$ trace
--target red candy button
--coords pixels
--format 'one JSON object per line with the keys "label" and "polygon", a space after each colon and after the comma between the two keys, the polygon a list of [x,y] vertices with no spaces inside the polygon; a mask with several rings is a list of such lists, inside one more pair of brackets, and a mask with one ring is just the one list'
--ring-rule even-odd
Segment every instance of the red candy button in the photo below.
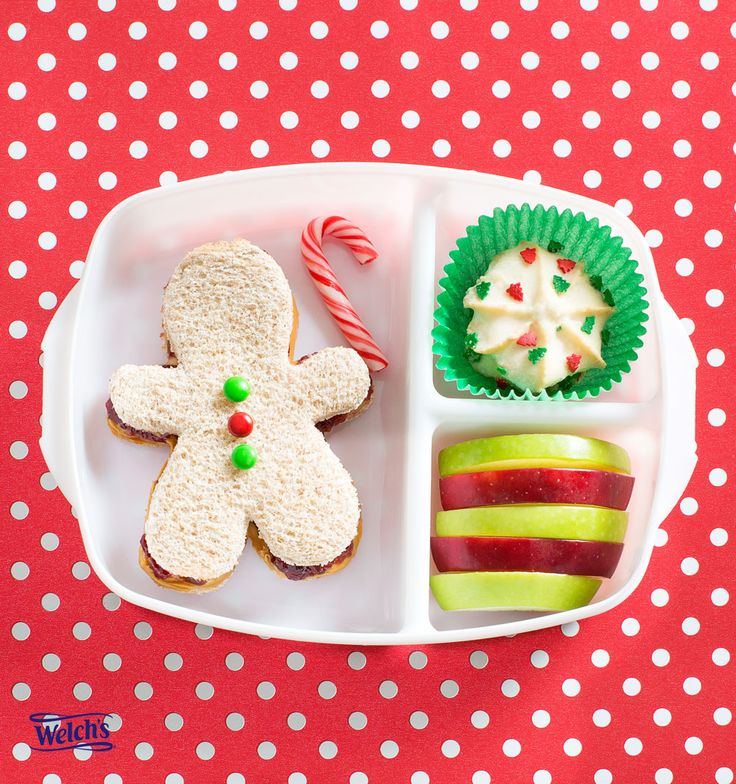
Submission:
{"label": "red candy button", "polygon": [[245,437],[251,434],[254,424],[253,418],[248,413],[242,412],[236,412],[229,417],[228,424],[228,428],[231,434],[238,437]]}

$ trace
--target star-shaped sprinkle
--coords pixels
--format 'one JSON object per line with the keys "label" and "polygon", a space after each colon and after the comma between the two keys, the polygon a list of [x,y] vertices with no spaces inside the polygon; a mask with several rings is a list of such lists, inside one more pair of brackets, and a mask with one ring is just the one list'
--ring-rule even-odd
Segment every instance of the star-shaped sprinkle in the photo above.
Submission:
{"label": "star-shaped sprinkle", "polygon": [[529,350],[528,354],[528,358],[530,362],[535,366],[539,361],[547,352],[547,347],[537,347]]}
{"label": "star-shaped sprinkle", "polygon": [[573,353],[566,357],[566,363],[570,373],[574,373],[578,370],[582,358],[580,354],[575,354]]}
{"label": "star-shaped sprinkle", "polygon": [[522,302],[524,298],[522,287],[519,282],[515,282],[510,284],[506,291],[509,296],[513,299],[517,301]]}
{"label": "star-shaped sprinkle", "polygon": [[531,264],[535,262],[537,253],[536,248],[532,247],[524,249],[520,251],[520,255],[526,264]]}
{"label": "star-shaped sprinkle", "polygon": [[485,299],[490,289],[491,285],[490,281],[482,281],[477,284],[475,288],[478,296],[481,300]]}
{"label": "star-shaped sprinkle", "polygon": [[559,294],[565,293],[569,289],[571,284],[565,279],[558,275],[553,275],[553,286],[556,292]]}
{"label": "star-shaped sprinkle", "polygon": [[528,331],[520,336],[516,341],[518,345],[522,346],[526,346],[533,347],[537,345],[537,337],[534,332]]}
{"label": "star-shaped sprinkle", "polygon": [[561,259],[563,258],[557,260],[557,266],[560,271],[564,274],[568,273],[576,267],[576,263],[570,259]]}
{"label": "star-shaped sprinkle", "polygon": [[594,326],[595,322],[595,316],[591,315],[585,318],[581,327],[581,331],[586,334],[590,335]]}

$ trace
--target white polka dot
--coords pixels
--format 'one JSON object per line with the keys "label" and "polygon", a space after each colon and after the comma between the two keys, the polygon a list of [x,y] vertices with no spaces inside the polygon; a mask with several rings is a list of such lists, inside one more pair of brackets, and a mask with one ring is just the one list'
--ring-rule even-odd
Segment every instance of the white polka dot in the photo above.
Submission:
{"label": "white polka dot", "polygon": [[716,528],[711,531],[710,536],[710,540],[713,545],[718,547],[723,546],[727,543],[728,539],[728,533],[725,529],[721,528]]}
{"label": "white polka dot", "polygon": [[620,99],[624,99],[628,97],[631,93],[631,89],[630,85],[627,81],[623,80],[617,80],[612,86],[612,92],[615,97]]}
{"label": "white polka dot", "polygon": [[45,72],[49,72],[55,68],[56,64],[56,59],[53,54],[49,53],[42,53],[37,60],[37,64],[39,69]]}
{"label": "white polka dot", "polygon": [[208,93],[208,85],[204,81],[196,80],[191,83],[189,88],[189,92],[192,97],[196,99],[201,99],[205,97]]}
{"label": "white polka dot", "polygon": [[200,40],[204,38],[207,34],[208,30],[206,24],[200,21],[195,21],[190,24],[189,29],[189,36],[196,40]]}
{"label": "white polka dot", "polygon": [[524,182],[528,182],[536,184],[541,184],[542,178],[540,172],[533,170],[529,170],[524,173],[522,178]]}
{"label": "white polka dot", "polygon": [[702,10],[708,12],[712,11],[716,9],[718,5],[718,0],[700,0],[699,5]]}
{"label": "white polka dot", "polygon": [[39,235],[38,239],[38,243],[41,248],[45,250],[51,250],[55,247],[57,243],[57,239],[56,235],[52,232],[48,231],[44,231]]}
{"label": "white polka dot", "polygon": [[453,758],[457,757],[460,752],[460,746],[458,742],[454,740],[445,740],[441,746],[441,751],[443,755],[448,758]]}
{"label": "white polka dot", "polygon": [[686,277],[692,274],[694,270],[694,265],[692,261],[688,258],[680,258],[676,263],[675,267],[677,274],[681,276]]}
{"label": "white polka dot", "polygon": [[24,502],[20,501],[16,501],[11,504],[10,508],[10,512],[12,517],[17,520],[22,520],[27,518],[29,514],[29,509],[28,505]]}
{"label": "white polka dot", "polygon": [[690,93],[690,86],[688,82],[684,80],[678,80],[673,83],[672,88],[672,92],[675,97],[679,99],[683,99],[687,97]]}
{"label": "white polka dot", "polygon": [[492,93],[495,97],[500,99],[504,99],[510,95],[511,89],[510,85],[507,81],[503,80],[496,80],[493,84],[491,89]]}
{"label": "white polka dot", "polygon": [[178,120],[177,116],[174,112],[170,111],[163,111],[159,116],[159,124],[163,129],[168,130],[173,129],[177,124]]}
{"label": "white polka dot", "polygon": [[676,21],[678,22],[673,23],[670,30],[672,37],[678,40],[683,40],[687,37],[689,33],[689,29],[687,23],[680,21]]}
{"label": "white polka dot", "polygon": [[487,712],[478,710],[473,712],[470,719],[472,726],[478,729],[484,729],[488,726],[490,722],[490,718]]}
{"label": "white polka dot", "polygon": [[696,514],[698,510],[698,503],[695,498],[690,497],[686,497],[681,500],[680,506],[680,510],[683,514],[687,516],[691,516]]}
{"label": "white polka dot", "polygon": [[681,139],[675,141],[673,145],[673,151],[676,156],[680,158],[686,158],[691,154],[692,150],[692,146],[689,141]]}
{"label": "white polka dot", "polygon": [[706,187],[711,188],[716,188],[720,186],[722,181],[722,177],[720,173],[716,170],[709,170],[704,173],[703,177],[703,181]]}
{"label": "white polka dot", "polygon": [[431,26],[430,30],[431,34],[434,38],[439,40],[443,39],[447,37],[449,33],[449,27],[446,22],[442,21],[435,21]]}
{"label": "white polka dot", "polygon": [[207,143],[203,140],[193,140],[190,145],[190,154],[195,158],[201,158],[205,157],[208,153],[208,147]]}
{"label": "white polka dot", "polygon": [[507,739],[502,746],[502,750],[505,756],[512,758],[518,757],[521,752],[521,745],[518,740],[514,739]]}
{"label": "white polka dot", "polygon": [[726,414],[724,410],[720,408],[714,408],[708,411],[708,421],[711,426],[716,427],[721,427],[725,423],[726,419]]}
{"label": "white polka dot", "polygon": [[324,158],[328,156],[330,151],[330,147],[327,141],[323,140],[315,140],[311,146],[311,151],[313,156],[317,158]]}
{"label": "white polka dot", "polygon": [[563,749],[564,753],[568,756],[573,757],[579,756],[582,751],[582,743],[578,739],[574,738],[569,738],[563,742]]}
{"label": "white polka dot", "polygon": [[591,662],[595,667],[600,668],[606,667],[610,662],[610,655],[607,650],[601,649],[596,649],[591,655]]}
{"label": "white polka dot", "polygon": [[9,96],[12,100],[22,100],[26,96],[27,92],[26,86],[22,83],[17,81],[9,84],[7,92]]}
{"label": "white polka dot", "polygon": [[719,113],[713,110],[707,110],[702,116],[701,121],[704,127],[711,130],[717,128],[720,124],[720,117]]}
{"label": "white polka dot", "polygon": [[14,745],[12,749],[12,753],[14,758],[19,761],[25,761],[29,759],[31,755],[31,749],[29,745],[21,742]]}
{"label": "white polka dot", "polygon": [[373,155],[379,158],[383,158],[389,155],[391,149],[390,144],[387,140],[383,139],[378,139],[373,142],[372,147],[372,151]]}
{"label": "white polka dot", "polygon": [[729,768],[725,767],[721,767],[716,770],[715,775],[715,780],[716,784],[732,784],[734,780],[734,776],[733,771]]}
{"label": "white polka dot", "polygon": [[[377,80],[372,83],[371,88],[371,92],[375,98],[384,98],[388,96],[390,91],[390,86],[388,82],[384,80]],[[324,97],[322,96],[314,96],[317,97]]]}
{"label": "white polka dot", "polygon": [[692,214],[693,208],[692,202],[687,199],[681,198],[676,201],[674,206],[674,210],[677,215],[681,217],[687,217]]}
{"label": "white polka dot", "polygon": [[540,62],[540,56],[535,52],[529,51],[522,54],[520,62],[523,68],[527,70],[534,70],[539,66]]}
{"label": "white polka dot", "polygon": [[[707,352],[706,359],[709,365],[713,367],[720,367],[725,361],[725,354],[722,349],[717,348],[713,348]],[[697,503],[696,505],[696,511],[697,509]]]}
{"label": "white polka dot", "polygon": [[23,142],[15,141],[10,143],[8,147],[8,153],[11,158],[15,160],[19,160],[26,156],[27,150],[26,146]]}
{"label": "white polka dot", "polygon": [[558,40],[562,40],[568,37],[570,30],[569,26],[566,22],[562,21],[555,21],[551,26],[550,31],[553,37]]}
{"label": "white polka dot", "polygon": [[711,600],[714,605],[720,607],[725,606],[728,602],[730,597],[728,591],[723,588],[715,588],[711,593]]}
{"label": "white polka dot", "polygon": [[693,636],[697,634],[700,630],[700,622],[696,618],[692,617],[686,617],[681,624],[682,632],[688,636]]}
{"label": "white polka dot", "polygon": [[16,41],[20,41],[24,39],[27,31],[25,26],[19,22],[14,22],[9,25],[8,30],[8,36],[11,40]]}
{"label": "white polka dot", "polygon": [[525,112],[522,116],[522,122],[525,127],[529,129],[534,129],[538,127],[541,122],[541,118],[538,112],[531,110]]}
{"label": "white polka dot", "polygon": [[[105,72],[113,71],[117,64],[117,60],[114,54],[110,53],[102,53],[98,58],[98,67]],[[164,56],[163,54],[159,59],[159,64],[161,64],[161,60]],[[162,69],[165,66],[161,65]]]}
{"label": "white polka dot", "polygon": [[138,100],[143,99],[146,95],[148,90],[147,86],[144,82],[140,81],[135,81],[130,84],[129,89],[129,93],[132,98]]}
{"label": "white polka dot", "polygon": [[438,139],[433,143],[432,147],[433,153],[436,157],[441,158],[445,158],[450,154],[451,150],[451,146],[448,140],[442,139]]}
{"label": "white polka dot", "polygon": [[281,68],[285,70],[292,70],[296,68],[298,64],[298,58],[296,54],[288,51],[281,54],[279,61]]}
{"label": "white polka dot", "polygon": [[646,187],[654,189],[660,186],[662,182],[662,176],[660,172],[654,170],[650,170],[645,173],[643,177],[643,181]]}
{"label": "white polka dot", "polygon": [[589,129],[594,129],[599,127],[601,123],[601,118],[599,113],[592,110],[590,110],[585,112],[582,116],[582,122],[585,127]]}
{"label": "white polka dot", "polygon": [[345,111],[341,116],[341,125],[345,128],[351,130],[357,127],[360,121],[359,115],[354,111]]}
{"label": "white polka dot", "polygon": [[635,696],[639,694],[641,690],[641,684],[639,680],[633,677],[629,677],[624,680],[622,684],[622,689],[624,693],[628,696]]}
{"label": "white polka dot", "polygon": [[266,140],[261,139],[257,139],[252,142],[250,146],[250,151],[253,156],[258,159],[263,158],[267,156],[269,152],[269,146]]}
{"label": "white polka dot", "polygon": [[84,24],[78,22],[74,22],[68,27],[67,33],[70,39],[75,41],[79,41],[85,38],[87,33],[87,29]]}
{"label": "white polka dot", "polygon": [[554,96],[560,99],[567,98],[570,94],[571,90],[570,85],[567,81],[563,80],[558,80],[553,83],[552,88],[552,92]]}
{"label": "white polka dot", "polygon": [[[359,57],[354,51],[346,51],[341,54],[340,59],[340,63],[341,67],[347,70],[353,70],[359,65]],[[404,55],[402,55],[402,65],[404,64],[403,59]],[[417,65],[418,63],[418,57],[417,59]]]}
{"label": "white polka dot", "polygon": [[579,633],[580,627],[578,621],[571,621],[560,626],[560,630],[563,635],[569,638],[574,637]]}
{"label": "white polka dot", "polygon": [[696,574],[699,570],[699,563],[697,559],[691,556],[688,556],[681,561],[681,570],[684,574],[688,576],[692,576]]}
{"label": "white polka dot", "polygon": [[611,28],[611,32],[612,36],[618,40],[622,40],[628,37],[630,31],[629,26],[626,22],[622,21],[617,21],[612,24]]}
{"label": "white polka dot", "polygon": [[218,61],[220,68],[226,71],[230,71],[236,68],[238,63],[238,59],[236,55],[232,52],[223,52],[219,57]]}
{"label": "white polka dot", "polygon": [[493,152],[496,157],[503,158],[508,157],[511,153],[512,149],[511,145],[509,141],[505,139],[499,139],[494,142],[493,147]]}
{"label": "white polka dot", "polygon": [[685,742],[684,746],[687,753],[691,755],[696,755],[701,753],[703,749],[703,743],[701,739],[695,736],[690,736]]}
{"label": "white polka dot", "polygon": [[471,110],[467,110],[469,111],[464,112],[461,119],[463,126],[469,129],[474,129],[478,127],[480,123],[480,116],[478,112]]}
{"label": "white polka dot", "polygon": [[10,217],[16,219],[16,220],[21,219],[27,214],[27,207],[22,201],[16,200],[11,202],[8,206],[8,213]]}
{"label": "white polka dot", "polygon": [[640,629],[640,625],[637,619],[633,618],[626,618],[621,624],[621,629],[623,634],[630,637],[635,635],[639,633]]}
{"label": "white polka dot", "polygon": [[371,36],[377,39],[382,39],[388,36],[389,32],[389,26],[385,21],[381,20],[376,20],[371,24],[370,29]]}
{"label": "white polka dot", "polygon": [[658,67],[660,63],[660,59],[658,55],[654,52],[649,51],[642,54],[640,61],[643,68],[647,70],[654,70]]}
{"label": "white polka dot", "polygon": [[138,21],[134,21],[136,22],[131,23],[128,29],[128,33],[130,37],[134,40],[141,40],[145,37],[147,33],[147,29],[145,23]]}
{"label": "white polka dot", "polygon": [[236,127],[238,123],[238,117],[235,112],[231,111],[226,111],[220,114],[219,121],[221,127],[227,130],[230,130]]}
{"label": "white polka dot", "polygon": [[660,115],[656,111],[648,110],[642,116],[642,123],[646,128],[651,129],[655,129],[660,125],[661,119]]}
{"label": "white polka dot", "polygon": [[327,37],[329,32],[329,28],[327,24],[323,21],[316,21],[311,24],[310,29],[310,36],[318,40],[321,40]]}
{"label": "white polka dot", "polygon": [[709,52],[704,53],[701,57],[700,62],[703,69],[711,71],[717,68],[719,64],[719,56],[714,52]]}
{"label": "white polka dot", "polygon": [[548,711],[540,709],[534,711],[532,715],[531,720],[534,726],[539,728],[543,728],[547,727],[550,723],[551,717]]}
{"label": "white polka dot", "polygon": [[[107,12],[113,11],[116,5],[116,0],[97,0],[97,4],[100,11]],[[159,7],[165,1],[163,0],[159,0]]]}
{"label": "white polka dot", "polygon": [[566,158],[571,154],[572,150],[572,145],[568,140],[564,139],[559,139],[553,143],[553,151],[556,156],[562,158]]}
{"label": "white polka dot", "polygon": [[594,189],[600,186],[602,182],[602,177],[599,171],[593,170],[589,170],[584,173],[583,177],[583,181],[586,187]]}
{"label": "white polka dot", "polygon": [[581,686],[578,680],[574,678],[569,678],[564,680],[561,687],[563,694],[569,697],[574,697],[578,695],[581,690]]}
{"label": "white polka dot", "polygon": [[444,80],[436,80],[432,85],[431,90],[433,95],[438,98],[443,98],[447,97],[450,93],[450,86],[448,82]]}
{"label": "white polka dot", "polygon": [[417,112],[412,110],[408,110],[403,113],[401,120],[404,127],[411,129],[415,128],[419,125],[420,121],[420,117]]}
{"label": "white polka dot", "polygon": [[112,172],[107,171],[99,174],[98,180],[100,187],[105,190],[110,190],[116,187],[117,183],[117,176]]}
{"label": "white polka dot", "polygon": [[599,66],[600,62],[600,58],[598,54],[592,51],[584,52],[581,58],[581,65],[587,70],[595,70]]}
{"label": "white polka dot", "polygon": [[117,124],[117,119],[115,115],[111,112],[104,112],[98,116],[98,123],[101,129],[108,131],[113,129]]}
{"label": "white polka dot", "polygon": [[49,291],[45,291],[40,294],[38,300],[39,305],[42,309],[46,310],[50,310],[56,307],[57,303],[57,297],[54,293]]}
{"label": "white polka dot", "polygon": [[460,59],[461,65],[464,69],[469,70],[473,70],[477,68],[480,62],[479,55],[475,52],[468,51],[462,54]]}
{"label": "white polka dot", "polygon": [[705,298],[706,302],[709,306],[714,308],[719,307],[723,304],[724,300],[724,296],[723,292],[719,289],[710,289],[706,294]]}
{"label": "white polka dot", "polygon": [[9,387],[9,391],[12,398],[17,399],[21,399],[25,398],[28,392],[28,386],[24,382],[20,381],[12,381]]}
{"label": "white polka dot", "polygon": [[310,91],[313,97],[318,99],[322,99],[326,97],[329,93],[329,85],[325,81],[321,80],[316,80],[311,84]]}

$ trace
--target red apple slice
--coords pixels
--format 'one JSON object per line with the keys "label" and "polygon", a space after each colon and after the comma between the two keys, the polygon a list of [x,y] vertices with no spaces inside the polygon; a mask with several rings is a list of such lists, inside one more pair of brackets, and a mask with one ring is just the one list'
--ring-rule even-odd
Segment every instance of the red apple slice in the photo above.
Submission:
{"label": "red apple slice", "polygon": [[503,609],[547,611],[563,611],[589,604],[602,582],[602,578],[585,576],[522,572],[465,572],[461,573],[441,573],[430,577],[431,588],[440,607],[444,610],[494,610]]}
{"label": "red apple slice", "polygon": [[431,549],[433,558],[439,572],[478,572],[521,571],[611,577],[619,561],[623,547],[621,543],[539,538],[483,537],[431,537]]}
{"label": "red apple slice", "polygon": [[449,475],[440,478],[440,490],[442,506],[446,510],[502,504],[535,504],[542,503],[565,504],[583,504],[624,510],[628,506],[635,478],[623,474],[585,469],[555,468],[525,468],[520,469]]}
{"label": "red apple slice", "polygon": [[533,467],[581,468],[605,470],[630,474],[630,462],[626,451],[614,444],[598,439],[570,435],[548,434],[520,434],[477,439],[461,442],[440,450],[438,461],[440,476],[461,473],[475,473],[483,471]]}

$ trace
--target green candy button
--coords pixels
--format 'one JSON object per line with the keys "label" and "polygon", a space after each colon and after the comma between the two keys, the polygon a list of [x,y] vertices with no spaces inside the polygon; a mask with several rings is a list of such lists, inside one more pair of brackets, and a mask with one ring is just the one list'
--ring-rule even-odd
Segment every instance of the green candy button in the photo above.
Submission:
{"label": "green candy button", "polygon": [[251,446],[247,444],[239,444],[233,448],[231,455],[231,461],[234,466],[241,470],[247,470],[255,466],[257,459],[257,454],[255,449]]}
{"label": "green candy button", "polygon": [[223,386],[224,395],[230,400],[234,402],[241,402],[247,399],[250,393],[251,389],[249,382],[243,376],[230,376],[225,382]]}

